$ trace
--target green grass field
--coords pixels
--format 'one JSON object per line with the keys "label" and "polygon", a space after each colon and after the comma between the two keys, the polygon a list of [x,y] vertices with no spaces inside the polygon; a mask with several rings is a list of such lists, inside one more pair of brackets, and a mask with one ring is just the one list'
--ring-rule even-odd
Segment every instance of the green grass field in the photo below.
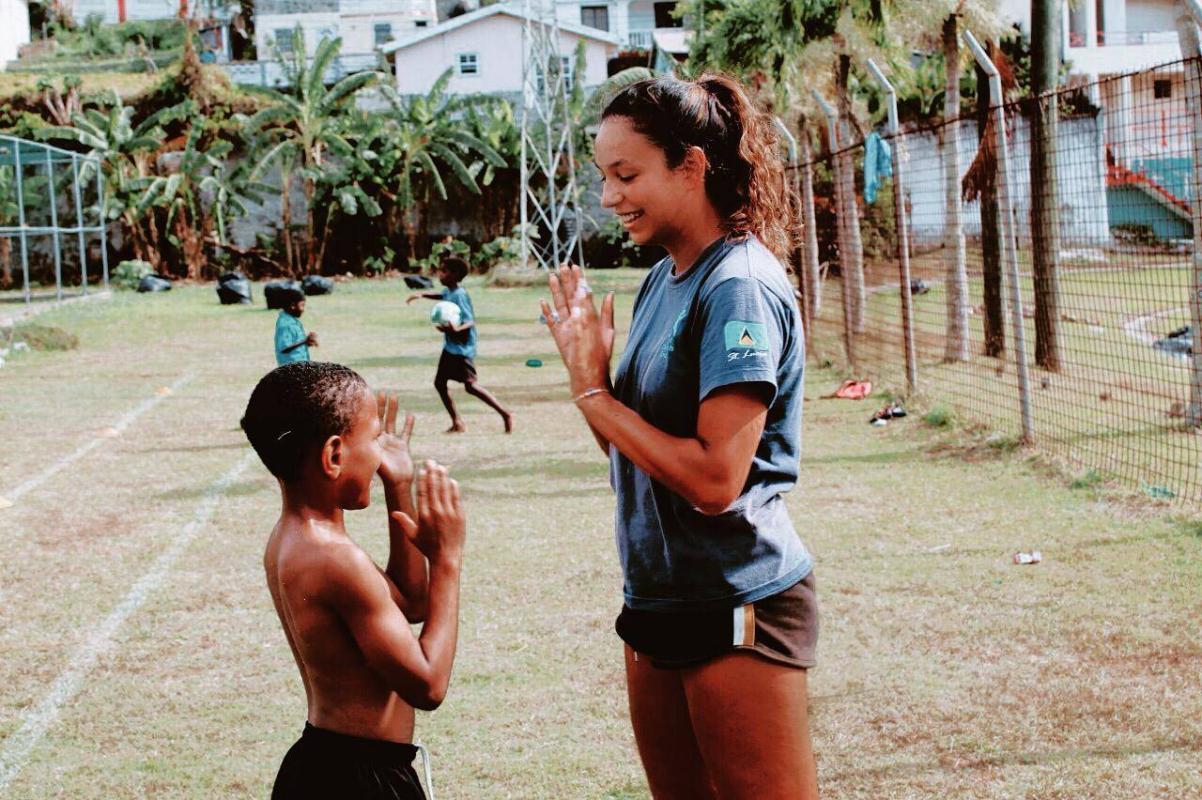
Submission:
{"label": "green grass field", "polygon": [[[881,401],[821,400],[843,376],[813,368],[808,377],[802,478],[788,505],[816,559],[823,617],[820,664],[811,674],[813,732],[825,798],[1181,798],[1202,795],[1202,633],[1202,525],[1152,501],[1136,502],[1087,480],[1077,489],[1025,452],[986,444],[987,433],[925,426],[917,413],[879,430],[864,423]],[[263,581],[260,556],[280,502],[274,482],[249,452],[237,423],[252,385],[270,366],[274,311],[217,305],[212,287],[182,287],[162,296],[117,293],[111,300],[71,305],[37,317],[79,336],[79,350],[16,355],[0,371],[0,495],[16,502],[0,512],[0,798],[262,798],[304,719],[303,691]],[[438,798],[647,798],[626,715],[619,645],[611,626],[621,601],[605,463],[567,396],[564,373],[537,318],[537,289],[495,289],[469,281],[481,329],[480,379],[517,412],[517,432],[505,437],[493,412],[458,393],[470,432],[453,438],[431,383],[441,341],[398,281],[359,281],[311,301],[303,322],[322,337],[316,357],[350,364],[417,414],[414,454],[447,462],[463,485],[470,518],[459,655],[448,701],[434,714],[419,714],[418,735],[431,749]],[[387,547],[381,496],[372,507],[347,518],[353,535],[381,560]],[[596,289],[617,288],[621,328],[641,273],[605,270],[591,276]],[[1013,567],[1011,553],[1036,547],[1044,556],[1038,566]]]}

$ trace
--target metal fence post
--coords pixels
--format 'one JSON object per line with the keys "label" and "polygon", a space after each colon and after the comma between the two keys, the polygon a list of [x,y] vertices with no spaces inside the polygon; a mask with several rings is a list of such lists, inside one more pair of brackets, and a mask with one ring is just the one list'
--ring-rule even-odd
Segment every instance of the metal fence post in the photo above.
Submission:
{"label": "metal fence post", "polygon": [[801,129],[801,148],[800,157],[802,162],[800,170],[802,212],[804,221],[805,253],[805,262],[803,266],[807,273],[814,291],[809,299],[811,306],[809,312],[812,319],[817,319],[821,311],[822,284],[816,228],[817,224],[814,204],[812,155],[808,130]]}
{"label": "metal fence post", "polygon": [[[790,213],[801,210],[794,207],[794,200],[799,207],[801,201],[798,183],[799,158],[797,141],[780,117],[773,117],[774,125],[786,143],[788,152],[789,170],[792,174],[792,191],[789,197]],[[804,262],[807,256],[805,252],[798,252],[798,264],[799,282],[804,294],[801,305],[801,313],[808,351],[811,342],[812,318],[812,296],[814,289],[809,280],[809,275]],[[787,192],[790,187],[790,178],[786,175],[785,184]]]}
{"label": "metal fence post", "polygon": [[107,232],[107,220],[105,206],[104,187],[102,165],[102,160],[96,156],[95,163],[97,178],[97,202],[99,225],[101,240],[101,256],[104,290],[109,290],[109,270],[107,248],[109,242]]}
{"label": "metal fence post", "polygon": [[87,260],[82,207],[82,198],[79,183],[78,156],[73,153],[72,158],[73,191],[76,210],[76,223],[79,247],[81,278],[81,293],[86,296],[88,289]]}
{"label": "metal fence post", "polygon": [[[851,369],[856,369],[851,288],[850,283],[850,272],[851,266],[848,262],[851,256],[847,251],[846,237],[842,233],[842,227],[839,225],[839,235],[840,267],[843,299],[844,339],[845,353]],[[838,117],[836,112],[816,89],[811,92],[827,120],[828,143],[831,154],[831,167],[836,173],[834,183],[836,214],[837,220],[845,209],[842,184],[833,165],[839,151],[839,141],[837,127]]]}
{"label": "metal fence post", "polygon": [[1010,190],[1008,147],[1005,130],[1005,112],[1000,73],[978,41],[970,32],[965,31],[964,37],[977,62],[989,77],[996,141],[997,167],[996,179],[1001,225],[1001,242],[1010,284],[1012,324],[1016,364],[1019,382],[1023,437],[1025,443],[1032,443],[1034,438],[1029,377],[1026,357],[1022,299],[1018,266],[1017,243]]}
{"label": "metal fence post", "polygon": [[1183,13],[1177,19],[1177,31],[1182,54],[1187,60],[1184,66],[1186,101],[1192,129],[1191,146],[1192,161],[1191,170],[1192,195],[1189,205],[1193,237],[1191,288],[1189,304],[1192,345],[1190,385],[1190,393],[1186,421],[1192,426],[1202,425],[1202,85],[1198,25],[1202,23],[1202,10],[1196,0],[1186,0]]}
{"label": "metal fence post", "polygon": [[48,175],[48,192],[51,217],[52,235],[54,246],[54,254],[56,289],[56,301],[62,302],[61,242],[58,227],[57,208],[57,191],[54,179],[53,159],[50,150],[46,149],[46,163]]}
{"label": "metal fence post", "polygon": [[993,121],[998,148],[998,202],[1001,219],[1001,249],[1006,261],[1006,273],[1010,278],[1010,314],[1014,340],[1014,363],[1018,370],[1018,392],[1023,412],[1023,442],[1035,442],[1035,428],[1031,415],[1031,389],[1027,366],[1027,337],[1023,329],[1023,290],[1018,284],[1018,241],[1014,231],[1014,211],[1010,196],[1010,146],[1006,141],[1006,107],[1002,105],[1001,75],[971,31],[964,31],[964,39],[977,62],[989,77],[989,100],[993,102]]}
{"label": "metal fence post", "polygon": [[901,148],[903,143],[898,119],[896,95],[894,88],[877,66],[870,58],[866,65],[885,91],[887,99],[889,130],[892,140],[893,183],[897,232],[898,263],[901,295],[901,308],[904,333],[906,376],[908,393],[913,394],[917,387],[917,368],[913,326],[912,294],[910,280],[910,253],[908,229],[905,207],[904,175]]}
{"label": "metal fence post", "polygon": [[21,162],[21,140],[16,140],[14,147],[14,168],[17,193],[18,223],[20,230],[19,236],[23,276],[23,290],[24,300],[27,305],[31,303],[31,299],[29,275],[28,250],[25,213],[25,206],[23,190],[23,166]]}

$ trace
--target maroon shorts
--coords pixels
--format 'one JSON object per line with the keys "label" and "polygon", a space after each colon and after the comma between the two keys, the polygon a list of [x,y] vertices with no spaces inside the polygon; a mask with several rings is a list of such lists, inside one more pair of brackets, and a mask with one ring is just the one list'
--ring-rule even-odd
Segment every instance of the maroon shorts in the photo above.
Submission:
{"label": "maroon shorts", "polygon": [[775,662],[803,669],[815,666],[819,623],[815,578],[812,573],[781,593],[733,609],[699,612],[668,612],[637,610],[624,606],[614,625],[619,637],[639,655],[647,657],[655,667],[667,669],[691,667],[732,652],[751,652]]}

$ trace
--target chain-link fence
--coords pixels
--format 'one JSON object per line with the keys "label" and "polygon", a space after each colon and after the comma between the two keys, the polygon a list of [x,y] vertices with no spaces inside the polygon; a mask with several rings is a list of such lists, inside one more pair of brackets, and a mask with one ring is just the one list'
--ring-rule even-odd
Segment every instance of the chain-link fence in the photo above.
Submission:
{"label": "chain-link fence", "polygon": [[[1201,64],[1191,59],[1003,105],[1005,140],[998,139],[996,105],[935,126],[904,126],[899,134],[871,134],[861,143],[825,154],[797,170],[811,175],[817,251],[802,258],[825,266],[819,292],[804,289],[819,304],[810,326],[814,355],[845,365],[850,374],[904,394],[916,391],[928,406],[943,406],[962,421],[989,431],[1000,445],[1029,438],[1040,450],[1064,461],[1086,481],[1114,479],[1158,497],[1202,501],[1202,442],[1199,437],[1202,361],[1197,317],[1202,284],[1194,259],[1198,161],[1194,156]],[[908,385],[904,302],[898,244],[908,238],[914,388]],[[900,157],[907,238],[900,235],[891,167],[894,148]],[[1041,124],[1053,106],[1058,111],[1054,139]],[[1040,159],[1052,161],[1054,180],[1041,177]]]}

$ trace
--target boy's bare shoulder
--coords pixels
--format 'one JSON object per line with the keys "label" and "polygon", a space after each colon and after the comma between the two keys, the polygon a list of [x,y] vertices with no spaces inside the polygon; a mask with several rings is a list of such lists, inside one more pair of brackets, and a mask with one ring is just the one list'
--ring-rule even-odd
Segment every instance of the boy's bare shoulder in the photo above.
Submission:
{"label": "boy's bare shoulder", "polygon": [[316,535],[302,530],[280,530],[277,535],[282,537],[277,553],[277,570],[282,580],[292,582],[308,596],[341,603],[370,591],[386,590],[377,567],[369,555],[347,536]]}

